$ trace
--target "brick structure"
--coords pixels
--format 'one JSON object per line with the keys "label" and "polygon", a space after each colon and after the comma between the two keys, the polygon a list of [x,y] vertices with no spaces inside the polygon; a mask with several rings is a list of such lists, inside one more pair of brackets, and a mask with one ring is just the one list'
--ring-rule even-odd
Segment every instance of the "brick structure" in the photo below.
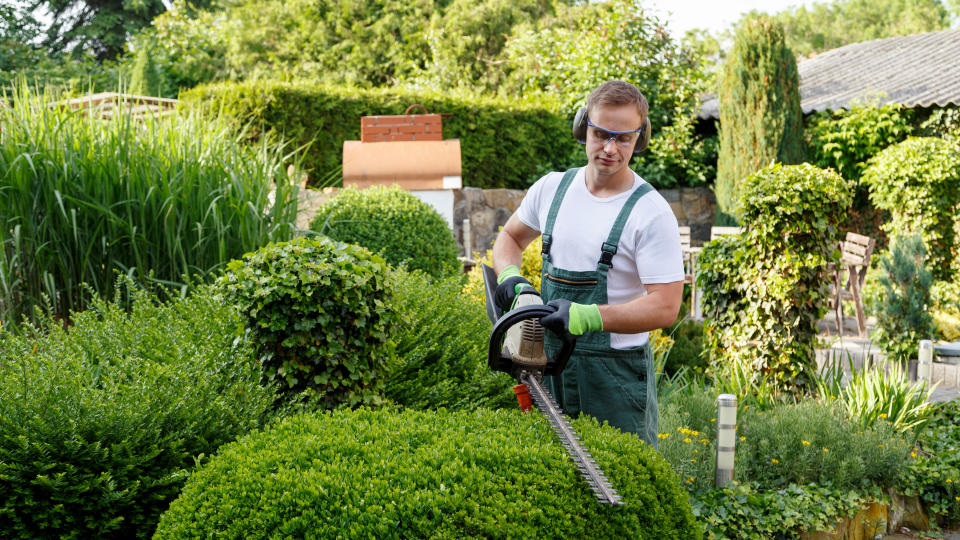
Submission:
{"label": "brick structure", "polygon": [[[416,141],[442,141],[442,116],[438,114],[405,114],[400,115],[366,116],[361,118],[361,142],[365,143],[376,142]],[[407,109],[407,113],[416,107],[424,108],[415,104]]]}

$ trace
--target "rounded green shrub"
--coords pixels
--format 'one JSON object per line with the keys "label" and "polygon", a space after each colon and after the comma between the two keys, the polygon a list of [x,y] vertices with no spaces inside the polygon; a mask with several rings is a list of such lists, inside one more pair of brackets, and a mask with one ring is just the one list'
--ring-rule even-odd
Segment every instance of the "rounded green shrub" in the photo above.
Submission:
{"label": "rounded green shrub", "polygon": [[386,377],[386,397],[403,406],[417,408],[436,408],[517,407],[512,387],[516,382],[506,373],[492,371],[486,364],[489,337],[492,327],[485,310],[461,292],[462,283],[459,277],[431,278],[422,272],[397,269],[391,272],[389,281],[394,299],[393,304],[401,320],[393,335],[396,346],[396,357]]}
{"label": "rounded green shrub", "polygon": [[400,187],[373,186],[362,190],[347,188],[320,207],[311,225],[313,230],[336,240],[361,245],[382,256],[393,266],[403,265],[411,269],[421,270],[435,277],[459,273],[461,269],[456,242],[446,222],[435,209]]}
{"label": "rounded green shrub", "polygon": [[929,255],[930,265],[936,280],[949,280],[960,264],[955,259],[960,242],[956,228],[956,208],[960,200],[960,149],[956,142],[938,138],[910,138],[905,141],[887,148],[872,158],[862,177],[869,186],[871,200],[876,207],[890,213],[891,219],[882,226],[890,238],[921,233]]}
{"label": "rounded green shrub", "polygon": [[257,351],[265,380],[276,383],[287,396],[295,395],[326,408],[378,403],[383,385],[383,373],[392,354],[390,335],[396,317],[390,306],[390,296],[385,282],[389,268],[383,259],[362,247],[322,238],[303,238],[269,245],[228,264],[228,271],[216,282],[226,297],[237,305]]}
{"label": "rounded green shrub", "polygon": [[162,513],[179,493],[191,470],[218,447],[266,424],[272,417],[273,390],[262,387],[249,342],[236,334],[241,324],[236,311],[207,289],[163,303],[144,291],[130,292],[128,286],[117,288],[131,297],[108,302],[94,296],[87,311],[72,313],[68,331],[54,318],[44,318],[39,326],[26,326],[27,336],[0,331],[0,535],[5,538],[141,538],[151,536]]}
{"label": "rounded green shrub", "polygon": [[255,538],[293,537],[344,538],[607,538],[694,539],[702,536],[678,477],[658,453],[636,437],[599,424],[585,416],[573,423],[626,504],[618,508],[598,504],[542,416],[516,411],[374,411],[363,409],[291,416],[270,428],[228,445],[189,480],[180,497],[162,518],[155,539],[206,538],[212,536]]}

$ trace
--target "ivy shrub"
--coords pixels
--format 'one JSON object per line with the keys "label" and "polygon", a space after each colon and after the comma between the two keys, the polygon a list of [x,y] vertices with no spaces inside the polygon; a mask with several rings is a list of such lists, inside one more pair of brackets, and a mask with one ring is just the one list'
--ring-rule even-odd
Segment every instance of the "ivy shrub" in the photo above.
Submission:
{"label": "ivy shrub", "polygon": [[463,185],[472,187],[525,189],[546,172],[566,169],[582,161],[583,151],[569,134],[572,118],[555,112],[545,97],[527,101],[482,97],[460,97],[447,93],[390,89],[361,89],[323,85],[307,82],[277,82],[260,79],[241,83],[225,83],[201,86],[183,94],[182,99],[190,105],[208,104],[205,110],[220,110],[249,126],[245,133],[251,141],[270,133],[281,136],[299,146],[304,145],[303,166],[313,178],[341,166],[343,140],[360,140],[360,117],[368,115],[402,115],[410,104],[420,103],[433,113],[452,113],[443,122],[443,137],[461,139]]}
{"label": "ivy shrub", "polygon": [[320,206],[311,225],[311,229],[336,240],[360,245],[382,256],[389,264],[397,266],[404,265],[411,269],[420,270],[435,277],[458,274],[462,272],[458,257],[458,247],[451,231],[443,217],[431,206],[400,187],[373,186],[362,190],[354,188],[343,189],[334,197]]}
{"label": "ivy shrub", "polygon": [[390,337],[396,318],[386,283],[388,267],[385,261],[365,248],[321,238],[298,238],[289,242],[273,243],[228,264],[227,271],[216,283],[227,299],[237,306],[257,353],[265,381],[276,384],[285,395],[326,408],[380,403],[384,380],[383,375],[393,353]]}
{"label": "ivy shrub", "polygon": [[405,538],[528,537],[692,539],[703,535],[674,472],[653,448],[636,438],[583,416],[572,423],[626,504],[618,509],[598,504],[542,416],[513,411],[372,411],[364,409],[293,416],[225,447],[199,471],[191,476],[179,499],[172,504],[157,528],[155,539],[205,538],[214,535],[268,538],[287,536]]}
{"label": "ivy shrub", "polygon": [[937,138],[910,138],[903,142],[889,147],[872,158],[869,167],[864,171],[863,179],[869,186],[871,200],[876,207],[890,213],[891,219],[883,225],[883,230],[892,238],[921,232],[928,251],[930,264],[935,280],[949,280],[956,270],[950,265],[960,265],[956,260],[960,244],[955,226],[957,207],[960,202],[960,150],[956,142]]}
{"label": "ivy shrub", "polygon": [[925,509],[931,514],[948,523],[960,523],[960,454],[956,451],[960,443],[960,400],[955,399],[938,405],[933,413],[931,420],[919,434],[917,441],[917,450],[911,454],[912,460],[902,471],[899,490],[906,495],[917,495],[923,500]]}
{"label": "ivy shrub", "polygon": [[237,312],[205,287],[185,297],[162,303],[152,294],[127,285],[116,285],[117,295],[110,302],[94,296],[87,311],[71,313],[72,324],[68,329],[49,315],[20,335],[0,331],[0,529],[4,538],[150,538],[162,513],[177,495],[193,468],[221,445],[262,426],[272,417],[273,390],[261,386],[250,343],[239,334],[240,320]]}
{"label": "ivy shrub", "polygon": [[933,278],[923,241],[919,235],[895,237],[890,250],[879,257],[878,272],[876,279],[879,298],[871,301],[876,319],[876,326],[871,338],[892,360],[907,361],[916,357],[919,340],[933,338],[936,331],[930,311],[932,306],[931,289]]}
{"label": "ivy shrub", "polygon": [[698,286],[703,292],[706,344],[713,368],[720,378],[734,368],[747,373],[755,381],[768,377],[775,392],[799,393],[809,385],[809,373],[814,365],[814,341],[817,334],[816,323],[825,312],[828,295],[827,264],[838,259],[839,224],[851,201],[852,184],[835,173],[806,164],[791,166],[775,164],[752,175],[744,183],[741,203],[744,231],[739,235],[722,238],[706,244],[698,260],[699,269]]}
{"label": "ivy shrub", "polygon": [[[791,484],[781,489],[769,490],[750,483],[734,483],[725,488],[706,492],[693,501],[694,513],[705,526],[708,538],[712,540],[758,540],[803,538],[802,533],[832,530],[839,519],[853,516],[868,503],[882,501],[884,496],[877,488],[862,492],[839,489],[829,486]],[[874,533],[884,533],[878,526]]]}
{"label": "ivy shrub", "polygon": [[400,269],[391,272],[388,282],[394,298],[393,303],[400,320],[392,338],[396,345],[396,358],[386,376],[385,396],[398,404],[411,408],[432,409],[443,407],[454,409],[484,407],[517,407],[512,387],[516,382],[507,374],[490,370],[486,362],[491,324],[483,308],[461,293],[462,283],[458,276],[433,279],[419,271],[410,272]]}
{"label": "ivy shrub", "polygon": [[913,110],[900,105],[875,105],[864,103],[855,105],[848,110],[844,109],[814,113],[807,120],[806,133],[811,163],[822,168],[831,168],[847,179],[858,180],[868,165],[869,159],[887,147],[902,141],[911,134]]}
{"label": "ivy shrub", "polygon": [[960,340],[960,275],[958,275],[953,282],[935,282],[931,288],[931,295],[933,303],[933,310],[931,314],[941,339],[952,341]]}

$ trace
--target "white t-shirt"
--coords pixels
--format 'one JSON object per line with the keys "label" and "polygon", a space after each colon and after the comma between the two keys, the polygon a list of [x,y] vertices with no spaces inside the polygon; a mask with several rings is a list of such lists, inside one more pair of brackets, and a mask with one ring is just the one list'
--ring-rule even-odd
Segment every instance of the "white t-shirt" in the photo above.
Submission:
{"label": "white t-shirt", "polygon": [[[608,276],[607,294],[609,304],[623,304],[646,294],[644,283],[655,284],[682,281],[684,277],[680,239],[677,221],[669,204],[660,194],[653,189],[639,199],[625,225]],[[552,264],[559,268],[572,271],[596,270],[601,253],[601,246],[606,240],[621,209],[633,191],[646,182],[636,174],[633,188],[609,198],[597,198],[588,191],[585,181],[585,168],[580,168],[566,193],[555,221],[550,255]],[[564,173],[552,172],[541,178],[529,189],[517,212],[518,218],[527,226],[542,232],[546,225],[548,213]],[[648,337],[646,332],[637,334],[623,334],[611,333],[611,346],[615,349],[625,349],[646,344]]]}

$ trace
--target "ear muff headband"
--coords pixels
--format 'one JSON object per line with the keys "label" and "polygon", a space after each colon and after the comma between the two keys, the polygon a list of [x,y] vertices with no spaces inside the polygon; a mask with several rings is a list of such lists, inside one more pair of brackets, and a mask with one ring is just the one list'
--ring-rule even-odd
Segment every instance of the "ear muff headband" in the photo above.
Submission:
{"label": "ear muff headband", "polygon": [[[586,144],[587,128],[587,107],[581,107],[576,114],[572,127],[572,133],[574,138],[581,144]],[[649,143],[651,136],[651,125],[648,116],[644,122],[645,129],[639,132],[639,136],[634,146],[633,153],[635,155],[639,154],[645,150]]]}

